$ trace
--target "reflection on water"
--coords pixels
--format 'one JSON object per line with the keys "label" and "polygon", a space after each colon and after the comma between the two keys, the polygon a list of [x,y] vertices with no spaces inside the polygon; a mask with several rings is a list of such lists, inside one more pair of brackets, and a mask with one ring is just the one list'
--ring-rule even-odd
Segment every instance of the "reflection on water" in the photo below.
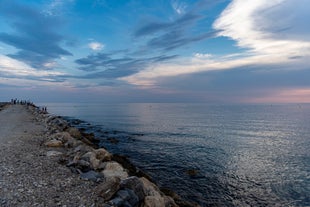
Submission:
{"label": "reflection on water", "polygon": [[[256,105],[232,105],[174,104],[75,104],[46,104],[51,112],[58,114],[86,120],[96,126],[95,132],[102,140],[102,144],[114,153],[122,153],[128,155],[133,162],[152,176],[161,186],[171,188],[185,198],[196,201],[203,206],[310,206],[310,156],[308,148],[310,141],[310,105],[276,105],[272,106]],[[107,139],[112,137],[121,141],[117,144],[108,143]],[[187,170],[193,170],[195,174],[189,175]]]}

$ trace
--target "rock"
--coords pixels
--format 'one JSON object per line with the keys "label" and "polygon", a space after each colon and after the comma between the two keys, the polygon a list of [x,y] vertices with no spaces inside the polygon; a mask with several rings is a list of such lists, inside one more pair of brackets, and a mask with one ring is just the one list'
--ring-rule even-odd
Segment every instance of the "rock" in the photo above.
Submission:
{"label": "rock", "polygon": [[159,189],[155,184],[151,182],[147,179],[143,177],[139,178],[143,185],[144,191],[146,196],[151,196],[160,197],[161,195],[161,191]]}
{"label": "rock", "polygon": [[144,204],[143,207],[165,207],[165,205],[164,198],[160,196],[146,196],[144,200]]}
{"label": "rock", "polygon": [[127,207],[134,207],[139,206],[139,199],[132,190],[128,189],[123,189],[119,191],[116,194],[115,198],[114,198],[108,203],[114,206]]}
{"label": "rock", "polygon": [[117,197],[113,199],[108,202],[108,204],[114,207],[122,207],[126,204],[124,204],[125,201],[118,197]]}
{"label": "rock", "polygon": [[167,207],[178,207],[178,206],[175,202],[172,197],[168,196],[164,196],[163,199],[164,197],[164,206]]}
{"label": "rock", "polygon": [[75,153],[80,152],[82,154],[86,153],[93,150],[93,148],[82,143],[83,142],[78,141],[80,144],[81,142],[81,144],[74,148],[73,152]]}
{"label": "rock", "polygon": [[58,151],[47,151],[46,154],[47,157],[55,156],[59,156],[64,154],[63,153]]}
{"label": "rock", "polygon": [[82,138],[82,134],[81,133],[78,129],[73,127],[69,127],[66,131],[73,137],[78,138],[76,139],[81,139]]}
{"label": "rock", "polygon": [[44,143],[45,146],[50,147],[62,147],[63,145],[62,141],[53,139],[54,140],[50,140]]}
{"label": "rock", "polygon": [[97,186],[96,190],[101,197],[106,201],[110,200],[116,192],[120,189],[120,185],[121,179],[117,177],[106,177],[108,178],[104,178],[103,182]]}
{"label": "rock", "polygon": [[60,117],[56,117],[52,116],[53,117],[49,117],[46,122],[50,124],[55,126],[56,127],[60,130],[63,130],[68,127],[68,123]]}
{"label": "rock", "polygon": [[81,144],[82,142],[78,140],[77,141],[74,137],[73,139],[70,135],[70,138],[65,142],[64,146],[68,148],[74,148]]}
{"label": "rock", "polygon": [[[74,154],[76,155],[74,156],[72,161],[68,162],[66,166],[68,167],[75,172],[77,169],[77,172],[87,172],[93,169],[91,166],[90,162],[86,160],[80,159],[81,158],[79,153],[76,153],[78,154]],[[72,169],[75,168],[76,170]]]}
{"label": "rock", "polygon": [[88,161],[91,165],[93,169],[98,169],[101,162],[96,157],[96,153],[93,151],[89,152],[88,152],[84,154],[81,158],[82,159]]}
{"label": "rock", "polygon": [[138,197],[139,201],[143,201],[145,196],[145,192],[144,188],[143,183],[139,178],[135,176],[132,176],[128,178],[121,181],[121,188],[124,189],[130,189],[134,191],[134,192]]}
{"label": "rock", "polygon": [[103,171],[101,172],[103,173],[105,177],[119,177],[120,179],[124,179],[128,177],[128,173],[125,170],[119,163],[112,161],[108,162],[107,162]]}
{"label": "rock", "polygon": [[112,154],[111,154],[106,150],[103,148],[99,148],[101,149],[97,149],[94,151],[96,155],[96,158],[101,161],[110,161],[112,157]]}
{"label": "rock", "polygon": [[91,170],[92,170],[91,164],[88,162],[84,160],[78,160],[73,166],[82,171],[83,172],[87,172]]}
{"label": "rock", "polygon": [[99,173],[92,170],[84,173],[83,173],[80,175],[81,179],[86,180],[95,181],[93,182],[98,182],[102,180],[103,179],[103,175]]}
{"label": "rock", "polygon": [[53,134],[51,137],[52,139],[59,140],[63,142],[67,142],[70,138],[72,138],[70,134],[67,132],[60,132]]}
{"label": "rock", "polygon": [[127,203],[125,204],[132,206],[137,206],[139,203],[139,199],[137,195],[135,194],[133,190],[129,189],[123,189],[119,191],[118,191],[116,195],[116,197],[121,198],[122,201],[123,199],[123,203]]}

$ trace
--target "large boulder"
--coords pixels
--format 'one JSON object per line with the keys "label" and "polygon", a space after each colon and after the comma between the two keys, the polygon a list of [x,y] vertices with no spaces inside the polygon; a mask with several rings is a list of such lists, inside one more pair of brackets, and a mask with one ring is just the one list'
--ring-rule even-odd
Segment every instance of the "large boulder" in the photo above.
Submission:
{"label": "large boulder", "polygon": [[145,196],[145,192],[144,188],[143,183],[139,178],[135,176],[131,176],[121,181],[121,188],[124,189],[129,189],[133,190],[138,197],[139,199],[139,201],[143,201]]}
{"label": "large boulder", "polygon": [[117,177],[121,179],[124,179],[128,177],[128,173],[126,171],[119,163],[112,161],[105,163],[105,167],[104,170],[101,172],[103,173],[105,177]]}
{"label": "large boulder", "polygon": [[175,202],[173,198],[169,196],[164,196],[164,201],[165,205],[163,206],[168,207],[178,207],[178,206]]}
{"label": "large boulder", "polygon": [[99,193],[97,194],[105,200],[103,201],[107,201],[111,199],[114,195],[120,188],[120,185],[121,179],[117,177],[107,177],[105,178],[104,178],[103,182],[99,184],[96,188],[96,191]]}
{"label": "large boulder", "polygon": [[96,170],[99,168],[101,162],[100,160],[96,158],[96,153],[93,151],[89,151],[91,152],[88,152],[83,155],[82,155],[80,159],[88,161],[90,163],[92,168]]}
{"label": "large boulder", "polygon": [[108,204],[113,206],[114,207],[138,207],[140,203],[138,198],[137,195],[135,195],[134,191],[130,189],[122,189],[118,191],[112,200],[109,201]]}
{"label": "large boulder", "polygon": [[55,126],[57,129],[62,130],[63,130],[68,127],[68,123],[60,117],[50,116],[52,117],[49,117],[46,121],[47,124]]}
{"label": "large boulder", "polygon": [[160,190],[155,184],[151,182],[147,179],[143,177],[139,178],[143,185],[144,191],[146,196],[162,196],[162,194]]}

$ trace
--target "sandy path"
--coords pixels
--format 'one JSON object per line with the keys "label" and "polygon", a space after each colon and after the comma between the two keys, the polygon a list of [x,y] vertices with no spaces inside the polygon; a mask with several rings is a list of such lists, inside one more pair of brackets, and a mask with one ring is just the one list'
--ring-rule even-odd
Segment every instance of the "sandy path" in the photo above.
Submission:
{"label": "sandy path", "polygon": [[15,206],[68,206],[94,206],[93,202],[95,197],[92,189],[94,184],[90,182],[86,182],[81,180],[66,167],[57,163],[58,158],[44,156],[49,149],[41,145],[46,135],[44,123],[37,122],[34,115],[27,110],[25,106],[16,105],[12,105],[5,108],[0,111],[0,207]]}

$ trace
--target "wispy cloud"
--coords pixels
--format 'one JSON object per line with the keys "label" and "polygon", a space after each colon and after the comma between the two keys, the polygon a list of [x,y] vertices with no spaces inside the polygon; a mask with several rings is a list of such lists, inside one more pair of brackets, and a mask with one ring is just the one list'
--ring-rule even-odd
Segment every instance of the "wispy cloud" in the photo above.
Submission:
{"label": "wispy cloud", "polygon": [[19,50],[16,54],[8,54],[9,57],[19,60],[29,65],[34,68],[41,69],[48,69],[51,63],[62,56],[73,55],[61,46],[60,45],[66,38],[56,32],[62,24],[59,18],[43,15],[45,14],[27,6],[18,4],[11,1],[4,0],[0,2],[0,15],[4,16],[9,21],[11,26],[15,29],[15,33],[11,32],[0,32],[0,41],[4,43],[12,46]]}
{"label": "wispy cloud", "polygon": [[77,59],[75,62],[80,65],[78,69],[89,72],[98,71],[98,72],[86,75],[85,77],[90,78],[117,78],[131,75],[143,69],[150,64],[158,63],[167,61],[177,57],[176,55],[172,55],[168,56],[164,55],[149,57],[142,57],[138,58],[132,57],[115,57],[115,54],[105,53],[99,53],[93,54],[88,56],[84,58]]}
{"label": "wispy cloud", "polygon": [[173,8],[178,14],[174,19],[165,21],[147,21],[142,24],[135,30],[133,34],[135,38],[139,38],[143,37],[146,41],[146,45],[142,48],[149,50],[154,50],[169,51],[178,48],[183,47],[189,44],[200,41],[205,39],[214,37],[217,31],[203,31],[199,33],[193,34],[190,30],[201,21],[207,17],[205,15],[201,14],[203,9],[205,9],[205,6],[201,6],[201,8],[198,8],[198,3],[193,6],[186,11],[185,10],[186,6],[184,4],[173,0],[172,5]]}
{"label": "wispy cloud", "polygon": [[60,15],[60,14],[64,9],[66,5],[66,4],[71,3],[72,3],[76,0],[53,0],[47,4],[46,9],[43,10],[43,13],[47,15],[56,16]]}
{"label": "wispy cloud", "polygon": [[180,15],[184,13],[185,13],[186,9],[188,6],[186,3],[176,0],[172,0],[171,3],[171,5],[173,9],[176,13]]}

